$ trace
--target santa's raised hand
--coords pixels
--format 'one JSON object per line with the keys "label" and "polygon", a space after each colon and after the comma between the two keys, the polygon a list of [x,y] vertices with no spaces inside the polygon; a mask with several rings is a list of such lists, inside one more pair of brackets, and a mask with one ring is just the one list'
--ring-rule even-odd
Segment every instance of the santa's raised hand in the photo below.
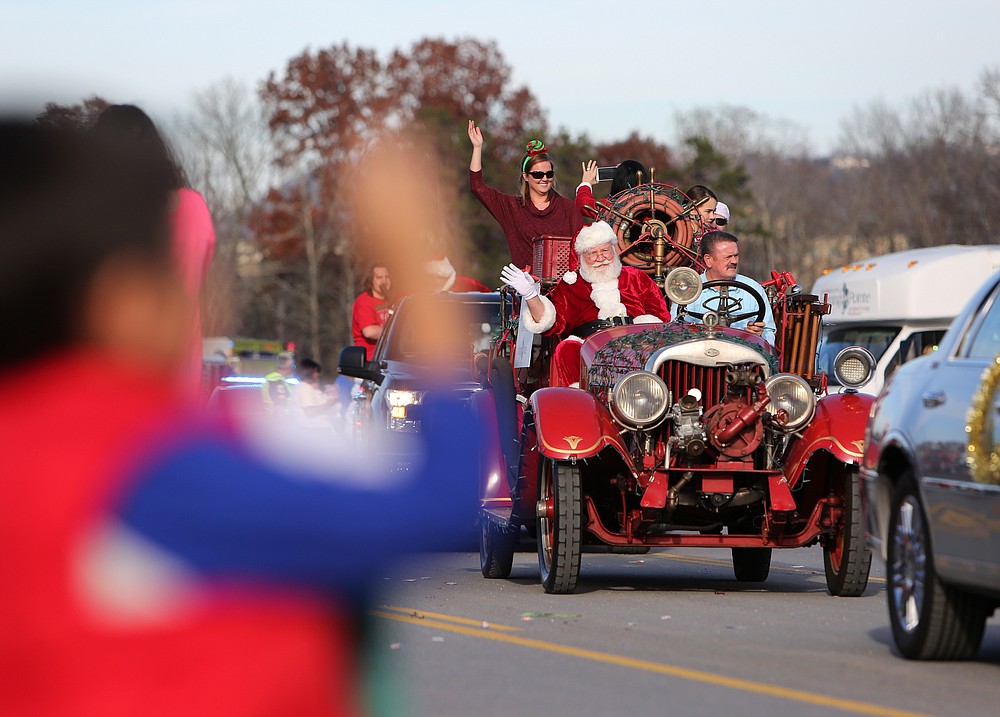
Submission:
{"label": "santa's raised hand", "polygon": [[503,268],[501,272],[501,279],[503,283],[517,291],[522,298],[526,300],[537,296],[539,292],[534,278],[528,273],[518,268],[515,264],[511,263]]}

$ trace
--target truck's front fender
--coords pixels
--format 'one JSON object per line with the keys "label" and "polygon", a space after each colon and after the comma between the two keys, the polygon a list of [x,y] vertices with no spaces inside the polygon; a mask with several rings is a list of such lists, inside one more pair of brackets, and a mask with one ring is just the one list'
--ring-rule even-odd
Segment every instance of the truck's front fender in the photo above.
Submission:
{"label": "truck's front fender", "polygon": [[841,463],[859,466],[863,452],[865,428],[874,396],[857,393],[842,393],[825,396],[818,403],[815,417],[797,439],[790,446],[784,461],[785,475],[790,485],[796,485],[811,456],[818,450],[826,450]]}
{"label": "truck's front fender", "polygon": [[608,409],[591,394],[585,390],[565,387],[547,387],[534,392],[530,398],[537,437],[537,445],[540,453],[553,460],[585,459],[595,456],[608,446],[612,446],[624,457],[629,455],[621,437],[621,430],[611,417]]}
{"label": "truck's front fender", "polygon": [[506,466],[500,444],[499,431],[493,392],[481,389],[472,394],[471,403],[481,422],[483,437],[480,453],[480,484],[481,508],[504,521],[509,520],[513,504]]}

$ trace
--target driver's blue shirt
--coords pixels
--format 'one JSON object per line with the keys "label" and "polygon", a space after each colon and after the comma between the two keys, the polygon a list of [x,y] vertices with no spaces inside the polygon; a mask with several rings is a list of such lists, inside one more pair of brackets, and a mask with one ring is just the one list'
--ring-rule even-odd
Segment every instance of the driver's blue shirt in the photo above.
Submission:
{"label": "driver's blue shirt", "polygon": [[[764,299],[764,316],[763,320],[765,327],[760,336],[770,343],[774,344],[776,333],[776,327],[772,311],[765,290],[757,281],[738,273],[734,280],[752,287],[757,290]],[[719,289],[714,287],[704,289],[699,297],[685,308],[701,314],[718,309],[718,301],[709,301],[719,296]],[[732,311],[739,314],[757,310],[757,299],[748,291],[735,287],[729,287],[729,299],[740,303]],[[751,317],[731,323],[731,327],[745,329],[755,318]],[[701,319],[696,318],[685,313],[682,317],[684,321],[690,323],[701,323]],[[703,272],[700,279],[704,282],[709,281]],[[710,304],[711,309],[704,306],[706,302]]]}

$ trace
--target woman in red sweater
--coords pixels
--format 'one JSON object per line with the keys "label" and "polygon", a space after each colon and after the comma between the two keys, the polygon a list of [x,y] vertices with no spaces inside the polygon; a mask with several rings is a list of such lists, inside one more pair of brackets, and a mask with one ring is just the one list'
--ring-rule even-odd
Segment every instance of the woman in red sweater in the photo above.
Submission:
{"label": "woman in red sweater", "polygon": [[512,262],[519,267],[530,267],[533,257],[533,240],[541,235],[572,236],[584,225],[584,221],[573,200],[559,195],[555,190],[555,168],[544,144],[537,140],[529,142],[520,164],[519,195],[507,195],[487,185],[483,180],[482,167],[483,134],[472,119],[468,125],[468,133],[473,148],[470,166],[470,190],[501,226],[506,238]]}

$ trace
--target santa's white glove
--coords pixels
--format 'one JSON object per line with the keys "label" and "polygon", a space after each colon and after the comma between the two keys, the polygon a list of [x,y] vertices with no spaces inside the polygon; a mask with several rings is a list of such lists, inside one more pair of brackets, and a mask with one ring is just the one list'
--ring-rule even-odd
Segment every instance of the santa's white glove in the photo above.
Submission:
{"label": "santa's white glove", "polygon": [[535,281],[530,274],[518,268],[515,264],[511,263],[503,268],[501,272],[501,278],[504,283],[516,290],[521,297],[526,300],[535,297],[539,293]]}

